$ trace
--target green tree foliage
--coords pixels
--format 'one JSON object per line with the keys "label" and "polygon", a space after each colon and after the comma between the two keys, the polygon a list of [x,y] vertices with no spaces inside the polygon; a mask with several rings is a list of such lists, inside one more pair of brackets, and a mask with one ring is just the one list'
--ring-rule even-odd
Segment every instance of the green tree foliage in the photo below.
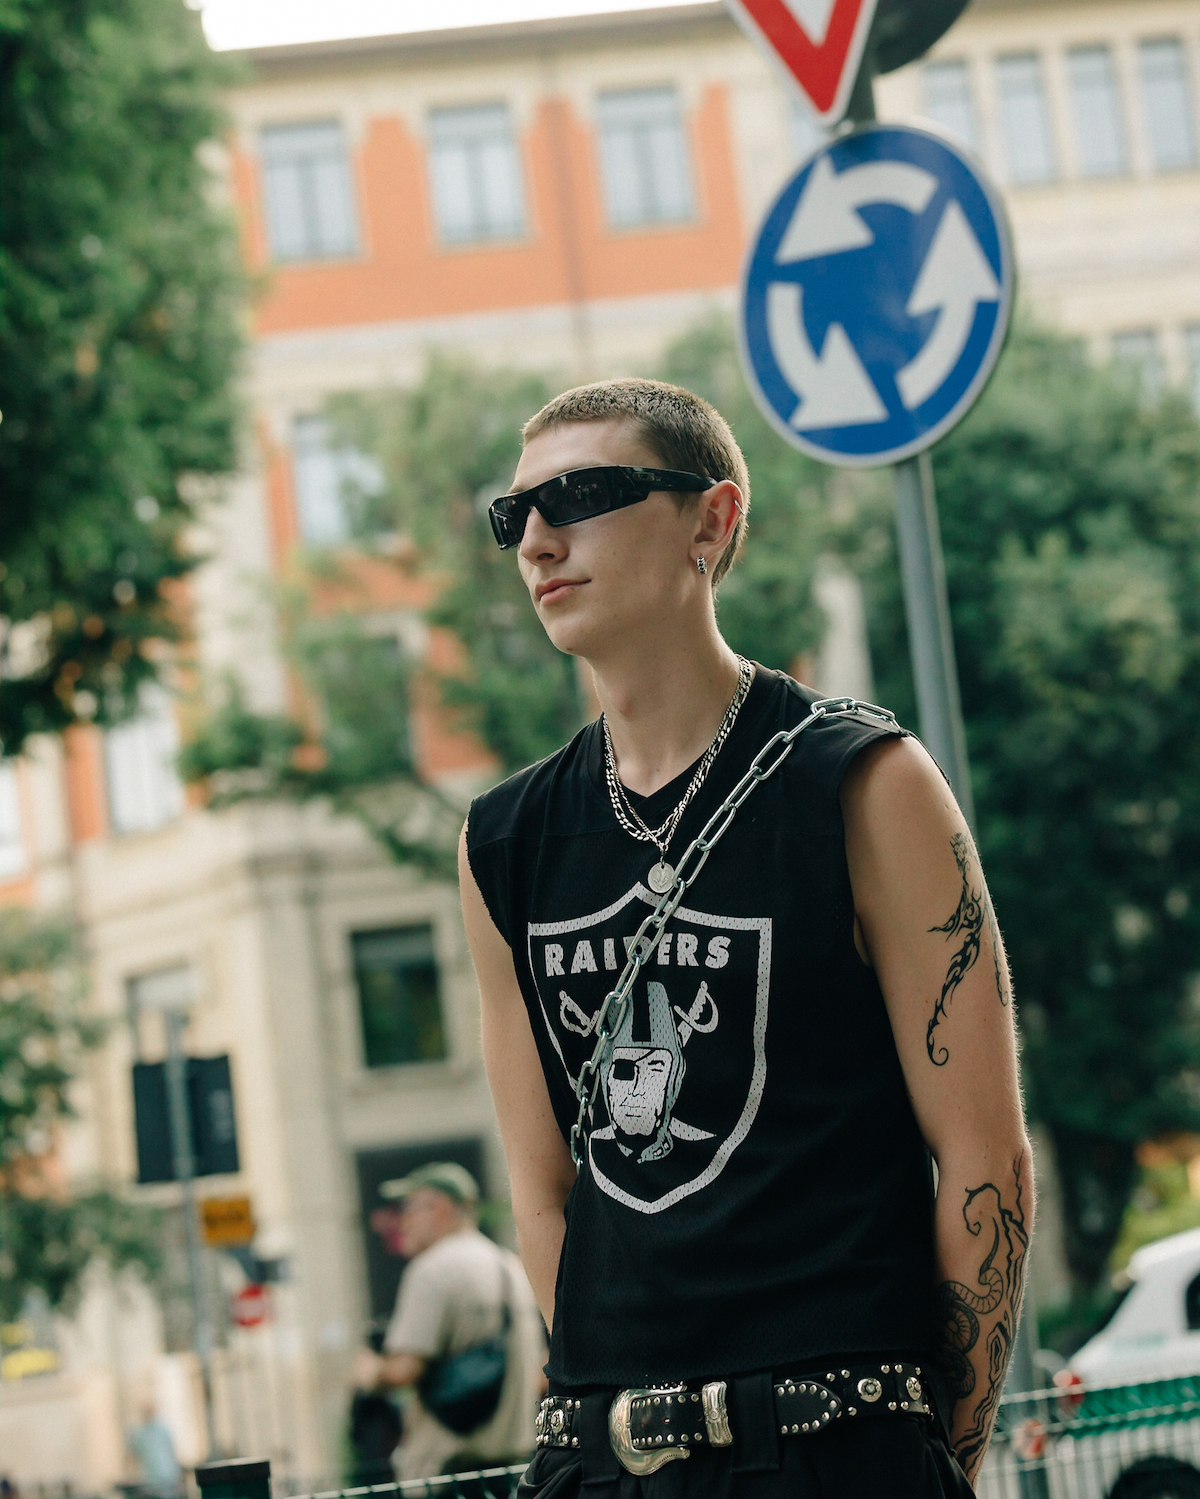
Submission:
{"label": "green tree foliage", "polygon": [[[970,417],[934,451],[934,464],[982,852],[1014,970],[1024,1036],[1024,1074],[1031,1111],[1051,1132],[1063,1185],[1068,1263],[1082,1299],[1102,1284],[1136,1178],[1136,1143],[1165,1131],[1200,1128],[1200,1026],[1195,979],[1200,948],[1200,426],[1178,395],[1148,406],[1131,381],[1085,364],[1067,340],[1026,328],[1014,334],[988,391]],[[890,515],[879,515],[875,529],[876,564],[868,570],[872,645],[881,699],[912,723],[915,715]]]}
{"label": "green tree foliage", "polygon": [[548,397],[549,389],[539,376],[506,369],[484,370],[463,359],[434,355],[422,379],[410,390],[340,398],[330,405],[335,427],[349,443],[378,459],[387,481],[382,491],[358,504],[357,527],[365,539],[386,531],[412,539],[425,567],[445,580],[429,619],[450,629],[466,649],[466,670],[442,683],[443,696],[476,729],[507,772],[522,767],[556,750],[578,728],[580,707],[573,662],[551,647],[533,612],[512,555],[497,549],[486,514],[487,503],[509,486],[520,451],[520,426]]}
{"label": "green tree foliage", "polygon": [[101,1040],[100,1026],[79,1014],[80,983],[74,931],[62,922],[37,920],[18,907],[0,911],[0,1170],[22,1157],[40,1154],[49,1148],[52,1123],[70,1114],[69,1088],[85,1051]]}
{"label": "green tree foliage", "polygon": [[156,1280],[163,1270],[158,1211],[128,1202],[110,1190],[96,1189],[62,1200],[49,1195],[31,1197],[0,1189],[0,1320],[16,1321],[31,1292],[41,1291],[52,1309],[70,1312],[77,1304],[85,1271],[96,1260],[104,1261],[116,1273],[134,1266]]}
{"label": "green tree foliage", "polygon": [[230,65],[208,52],[196,13],[175,0],[3,0],[0,81],[2,240],[0,244],[0,407],[3,411],[0,610],[7,622],[0,732],[6,753],[16,753],[29,732],[60,729],[78,716],[110,721],[133,710],[138,688],[156,669],[146,642],[174,634],[159,586],[192,566],[182,540],[194,506],[179,487],[183,475],[222,472],[233,465],[233,405],[230,383],[239,346],[238,305],[242,287],[230,217],[217,207],[200,148],[223,132],[218,90],[231,79]]}
{"label": "green tree foliage", "polygon": [[[496,549],[486,514],[486,502],[507,487],[520,451],[520,426],[549,393],[538,377],[510,370],[484,371],[461,359],[433,356],[420,382],[410,389],[337,397],[329,404],[335,444],[375,459],[383,479],[379,486],[344,485],[343,494],[360,545],[373,552],[402,552],[400,567],[416,568],[434,581],[437,597],[428,622],[450,629],[465,648],[462,669],[432,685],[509,771],[551,753],[579,726],[579,706],[573,663],[550,646],[534,615],[512,557]],[[248,796],[324,797],[338,810],[357,817],[397,860],[415,863],[437,877],[454,878],[461,809],[419,778],[407,727],[415,673],[421,669],[391,636],[375,634],[370,618],[344,613],[324,619],[313,616],[304,581],[281,597],[280,616],[287,653],[315,708],[319,756],[298,754],[306,729],[293,719],[249,712],[235,683],[225,683],[180,761],[186,779],[208,779],[216,804]],[[307,559],[308,581],[339,579],[339,558],[313,552]]]}
{"label": "green tree foliage", "polygon": [[373,637],[363,621],[345,613],[328,620],[295,617],[297,598],[284,614],[288,654],[314,705],[317,723],[306,726],[289,715],[259,715],[248,708],[237,679],[227,678],[209,697],[204,714],[178,759],[184,780],[207,783],[213,808],[252,798],[273,797],[296,801],[324,798],[335,811],[355,817],[400,862],[413,863],[438,879],[456,878],[456,845],[463,809],[420,779],[412,760],[408,711],[413,664],[406,659],[394,637]]}
{"label": "green tree foliage", "polygon": [[[466,361],[435,355],[414,388],[336,397],[329,405],[334,443],[376,460],[383,482],[371,487],[347,481],[342,492],[359,543],[369,550],[401,551],[406,566],[431,576],[438,594],[428,622],[449,628],[465,648],[462,670],[431,685],[481,737],[507,772],[557,749],[579,724],[579,707],[573,663],[553,650],[537,622],[511,556],[499,553],[491,534],[485,503],[507,487],[520,450],[520,424],[546,400],[547,389],[536,376],[508,370],[483,371]],[[324,620],[312,614],[303,581],[279,600],[286,651],[315,708],[318,757],[297,753],[314,724],[249,712],[236,683],[227,681],[180,760],[185,779],[208,779],[216,804],[250,796],[323,797],[337,810],[355,816],[398,861],[414,863],[436,877],[454,879],[462,809],[419,778],[407,727],[417,665],[391,636],[374,634],[370,619],[345,612]],[[314,552],[307,558],[308,581],[338,579],[339,559]]]}
{"label": "green tree foliage", "polygon": [[41,1290],[52,1307],[70,1306],[89,1262],[102,1256],[117,1270],[134,1263],[153,1273],[160,1268],[157,1212],[130,1203],[99,1186],[64,1201],[44,1179],[38,1165],[52,1146],[55,1126],[73,1115],[70,1091],[87,1051],[101,1041],[104,1028],[80,1014],[81,972],[73,929],[58,921],[36,918],[18,908],[0,911],[0,1321],[16,1318],[28,1293]]}

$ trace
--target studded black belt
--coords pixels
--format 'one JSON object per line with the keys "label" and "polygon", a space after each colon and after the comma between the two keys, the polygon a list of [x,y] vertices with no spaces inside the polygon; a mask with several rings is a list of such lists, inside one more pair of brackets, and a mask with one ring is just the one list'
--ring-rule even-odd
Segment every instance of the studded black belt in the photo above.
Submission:
{"label": "studded black belt", "polygon": [[[690,1383],[620,1390],[612,1400],[608,1415],[608,1436],[614,1453],[628,1472],[649,1474],[671,1460],[685,1458],[696,1448],[731,1446],[735,1438],[726,1401],[727,1381],[711,1380],[694,1387]],[[884,1362],[840,1367],[796,1376],[774,1375],[771,1382],[774,1428],[781,1437],[816,1434],[837,1421],[906,1415],[929,1416],[931,1407],[927,1381],[919,1364]],[[542,1401],[536,1423],[538,1447],[579,1448],[584,1400],[565,1396],[548,1396]]]}

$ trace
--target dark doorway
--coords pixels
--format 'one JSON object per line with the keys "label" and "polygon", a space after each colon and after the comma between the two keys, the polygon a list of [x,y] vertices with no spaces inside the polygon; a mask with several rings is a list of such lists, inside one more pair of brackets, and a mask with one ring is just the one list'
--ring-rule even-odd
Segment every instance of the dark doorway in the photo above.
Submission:
{"label": "dark doorway", "polygon": [[486,1197],[488,1186],[484,1172],[483,1142],[478,1137],[417,1143],[357,1153],[356,1162],[360,1199],[360,1218],[365,1249],[372,1329],[382,1332],[391,1316],[404,1260],[385,1251],[379,1235],[369,1227],[371,1214],[384,1204],[378,1189],[383,1182],[404,1176],[419,1166],[432,1161],[453,1161],[465,1167],[479,1182],[481,1193]]}

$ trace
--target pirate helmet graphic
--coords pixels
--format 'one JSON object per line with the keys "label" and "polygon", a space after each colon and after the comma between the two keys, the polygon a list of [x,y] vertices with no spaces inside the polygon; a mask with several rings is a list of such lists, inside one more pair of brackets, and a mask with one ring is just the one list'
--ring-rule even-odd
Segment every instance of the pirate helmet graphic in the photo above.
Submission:
{"label": "pirate helmet graphic", "polygon": [[[615,1140],[625,1154],[637,1153],[638,1163],[662,1159],[672,1150],[671,1115],[684,1080],[685,1059],[666,990],[660,982],[648,982],[645,1010],[634,1001],[629,1004],[601,1066],[602,1089]],[[640,1039],[645,1033],[644,1025],[638,1025],[639,1039],[635,1039],[635,1021],[648,1016],[649,1039]]]}

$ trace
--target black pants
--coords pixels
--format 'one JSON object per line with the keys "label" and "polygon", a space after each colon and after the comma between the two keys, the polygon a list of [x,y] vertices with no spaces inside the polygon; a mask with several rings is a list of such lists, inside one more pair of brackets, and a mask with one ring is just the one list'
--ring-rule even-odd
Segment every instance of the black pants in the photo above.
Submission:
{"label": "black pants", "polygon": [[671,1462],[649,1477],[639,1478],[622,1470],[611,1452],[545,1448],[538,1450],[517,1490],[518,1499],[684,1499],[972,1499],[973,1490],[929,1418],[899,1415],[858,1424],[840,1420],[819,1433],[781,1438],[772,1450],[749,1453],[733,1448],[696,1450],[685,1460]]}

